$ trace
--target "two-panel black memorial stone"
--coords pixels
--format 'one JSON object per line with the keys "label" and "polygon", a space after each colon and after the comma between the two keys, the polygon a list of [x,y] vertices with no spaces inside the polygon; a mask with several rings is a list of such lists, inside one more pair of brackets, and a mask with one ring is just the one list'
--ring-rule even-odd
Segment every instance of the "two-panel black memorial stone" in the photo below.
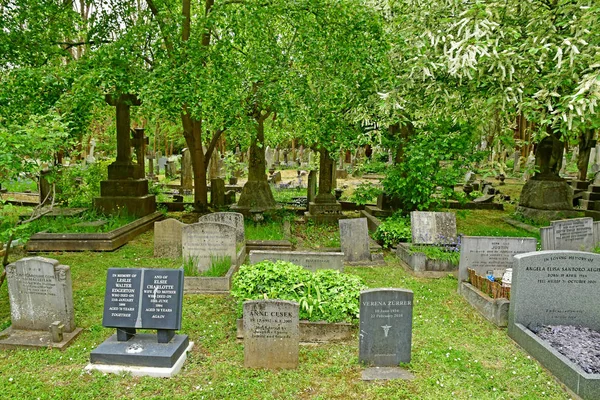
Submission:
{"label": "two-panel black memorial stone", "polygon": [[[112,268],[108,270],[103,318],[103,326],[116,328],[117,332],[91,353],[91,367],[98,369],[96,365],[112,365],[138,367],[154,367],[171,369],[176,368],[180,369],[189,345],[188,335],[175,335],[175,331],[181,329],[184,276],[184,270],[140,268]],[[138,334],[136,329],[156,329],[158,334]]]}

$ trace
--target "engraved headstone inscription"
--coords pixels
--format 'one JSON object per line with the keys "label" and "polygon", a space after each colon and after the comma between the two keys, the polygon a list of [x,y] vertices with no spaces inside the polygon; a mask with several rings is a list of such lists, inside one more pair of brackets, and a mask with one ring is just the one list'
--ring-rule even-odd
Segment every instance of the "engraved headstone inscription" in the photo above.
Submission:
{"label": "engraved headstone inscription", "polygon": [[371,261],[371,256],[369,246],[369,240],[367,218],[354,218],[352,219],[343,219],[339,220],[340,239],[342,251],[344,253],[345,261],[352,262],[364,262]]}
{"label": "engraved headstone inscription", "polygon": [[0,347],[53,347],[64,349],[82,330],[75,327],[71,274],[69,266],[61,265],[57,260],[41,257],[27,257],[6,266],[6,272],[12,325],[0,334]]}
{"label": "engraved headstone inscription", "polygon": [[245,243],[245,238],[244,217],[241,213],[233,212],[215,212],[208,214],[204,215],[199,218],[198,222],[215,222],[222,223],[234,226],[236,229],[236,239],[238,243]]}
{"label": "engraved headstone inscription", "polygon": [[194,260],[199,271],[207,271],[215,260],[229,258],[232,264],[237,263],[236,229],[234,226],[222,223],[214,222],[201,222],[193,224],[187,225],[183,227],[182,242],[182,253],[184,260]]}
{"label": "engraved headstone inscription", "polygon": [[413,292],[407,289],[383,288],[363,291],[360,296],[360,321],[359,344],[359,361],[377,367],[396,367],[401,363],[409,363],[411,359]]}
{"label": "engraved headstone inscription", "polygon": [[185,224],[173,218],[170,218],[163,221],[154,222],[154,257],[179,258],[182,253],[182,231]]}
{"label": "engraved headstone inscription", "polygon": [[444,244],[455,244],[457,240],[456,215],[451,212],[427,212],[413,211],[411,214],[411,220],[412,242],[415,244],[429,244],[433,245]]}
{"label": "engraved headstone inscription", "polygon": [[586,251],[592,251],[598,243],[594,243],[594,225],[593,218],[578,218],[565,220],[553,221],[550,227],[541,228],[540,231],[542,250],[563,250]]}
{"label": "engraved headstone inscription", "polygon": [[[171,377],[179,371],[186,357],[186,352],[191,346],[187,335],[176,335],[175,331],[181,329],[184,274],[182,269],[120,268],[109,268],[107,278],[103,318],[103,326],[117,328],[117,333],[112,336],[91,352],[89,369],[98,369],[105,372],[115,372],[128,371],[135,374]],[[161,368],[165,370],[147,372],[137,369],[129,371],[126,367],[142,367]],[[157,334],[139,334],[136,329],[157,329]],[[107,370],[106,365],[120,367]]]}
{"label": "engraved headstone inscription", "polygon": [[243,302],[244,355],[244,366],[249,368],[286,369],[292,369],[298,367],[299,337],[299,305],[295,302],[280,300],[259,300]]}

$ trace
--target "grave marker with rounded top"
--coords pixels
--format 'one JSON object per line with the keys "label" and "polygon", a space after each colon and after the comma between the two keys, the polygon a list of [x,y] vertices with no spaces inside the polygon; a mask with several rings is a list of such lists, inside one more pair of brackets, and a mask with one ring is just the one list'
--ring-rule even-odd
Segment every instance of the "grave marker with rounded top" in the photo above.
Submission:
{"label": "grave marker with rounded top", "polygon": [[212,260],[230,257],[231,263],[237,263],[236,232],[236,228],[231,225],[214,222],[201,222],[193,224],[187,225],[183,227],[182,236],[182,253],[184,260],[195,259],[197,267],[200,272],[210,269]]}
{"label": "grave marker with rounded top", "polygon": [[236,227],[236,240],[240,243],[245,243],[244,217],[241,213],[233,212],[216,212],[212,213],[203,215],[199,218],[198,222],[215,222],[227,224]]}
{"label": "grave marker with rounded top", "polygon": [[371,261],[371,257],[369,245],[369,239],[367,219],[365,218],[354,218],[352,219],[343,219],[339,220],[340,238],[342,252],[344,253],[345,261],[352,262],[364,262]]}
{"label": "grave marker with rounded top", "polygon": [[163,221],[158,221],[154,223],[154,257],[177,258],[182,255],[182,231],[185,224],[173,218],[170,218]]}
{"label": "grave marker with rounded top", "polygon": [[411,357],[413,298],[413,292],[407,289],[381,288],[362,291],[360,295],[360,321],[359,344],[359,361],[377,367],[395,367],[402,363],[410,363]]}

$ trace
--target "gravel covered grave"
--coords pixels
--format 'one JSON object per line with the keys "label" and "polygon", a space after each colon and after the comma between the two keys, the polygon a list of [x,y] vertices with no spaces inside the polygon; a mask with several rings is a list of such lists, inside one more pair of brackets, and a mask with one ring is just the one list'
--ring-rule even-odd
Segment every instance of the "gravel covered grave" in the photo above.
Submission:
{"label": "gravel covered grave", "polygon": [[600,332],[595,331],[586,327],[566,325],[545,325],[535,333],[542,339],[548,342],[553,348],[573,362],[577,364],[587,373],[596,374],[600,373]]}

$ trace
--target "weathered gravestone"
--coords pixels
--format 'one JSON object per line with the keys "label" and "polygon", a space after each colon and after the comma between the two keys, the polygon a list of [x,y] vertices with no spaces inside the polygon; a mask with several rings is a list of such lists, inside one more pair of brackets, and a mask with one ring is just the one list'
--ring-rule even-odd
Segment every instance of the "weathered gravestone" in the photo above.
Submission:
{"label": "weathered gravestone", "polygon": [[359,345],[359,361],[368,365],[379,367],[396,367],[401,363],[409,363],[411,359],[413,292],[406,289],[383,288],[363,291],[360,296],[360,322]]}
{"label": "weathered gravestone", "polygon": [[338,252],[314,252],[292,251],[278,251],[256,250],[251,250],[249,254],[250,264],[255,264],[259,262],[267,260],[274,261],[283,260],[301,266],[311,271],[323,269],[332,269],[342,271],[343,269],[344,253]]}
{"label": "weathered gravestone", "polygon": [[193,188],[193,175],[192,160],[192,156],[190,152],[187,148],[184,148],[181,153],[181,188],[184,192],[187,191],[191,191]]}
{"label": "weathered gravestone", "polygon": [[[174,331],[181,330],[184,273],[182,269],[110,268],[107,275],[103,320],[103,327],[117,328],[117,332],[92,351],[87,369],[97,369],[103,372],[130,372],[134,375],[144,375],[164,377],[170,377],[178,373],[186,358],[186,353],[192,346],[187,335],[176,335]],[[157,329],[157,335],[136,333],[136,329]]]}
{"label": "weathered gravestone", "polygon": [[411,216],[412,244],[428,244],[432,245],[443,244],[454,244],[457,240],[456,217],[454,213],[450,212],[426,212],[412,211]]}
{"label": "weathered gravestone", "polygon": [[0,347],[6,348],[21,347],[43,348],[52,347],[65,349],[82,330],[75,327],[71,275],[69,266],[61,265],[57,260],[40,257],[27,257],[6,266],[6,273],[11,314],[11,326],[0,333]]}
{"label": "weathered gravestone", "polygon": [[214,222],[199,222],[199,223],[187,225],[183,227],[182,238],[182,253],[184,260],[193,260],[195,263],[199,272],[205,271],[209,269],[213,263],[222,261],[228,258],[232,264],[237,263],[238,258],[238,254],[236,250],[236,227],[227,224]]}
{"label": "weathered gravestone", "polygon": [[364,262],[371,261],[371,256],[369,246],[369,240],[367,220],[366,218],[356,218],[352,219],[343,219],[339,221],[341,248],[345,258],[345,261],[352,262]]}
{"label": "weathered gravestone", "polygon": [[179,258],[182,254],[182,231],[185,224],[175,219],[171,218],[163,221],[154,222],[154,257]]}
{"label": "weathered gravestone", "polygon": [[311,170],[308,175],[307,182],[308,180],[307,187],[307,201],[308,203],[313,202],[317,192],[317,173],[315,170]]}
{"label": "weathered gravestone", "polygon": [[576,218],[566,220],[552,221],[550,227],[544,227],[540,229],[542,250],[559,250],[592,251],[598,243],[594,243],[594,223],[592,218]]}
{"label": "weathered gravestone", "polygon": [[238,243],[245,243],[244,217],[241,213],[231,212],[216,212],[207,214],[200,217],[198,222],[215,222],[222,223],[236,227],[236,239]]}
{"label": "weathered gravestone", "polygon": [[165,157],[158,157],[157,164],[157,169],[159,174],[161,170],[166,170],[166,166],[168,159]]}
{"label": "weathered gravestone", "polygon": [[[584,252],[556,250],[522,254],[514,256],[508,331],[510,337],[535,358],[570,389],[583,399],[600,399],[600,374],[585,373],[580,364],[573,361],[536,335],[545,326],[562,326],[553,329],[559,330],[575,326],[600,331],[600,314],[597,309],[600,302],[600,292],[597,287],[600,282],[600,255]],[[585,359],[590,360],[590,355],[586,355],[586,346],[576,345],[572,337],[565,342],[560,343],[563,352],[577,353]]]}
{"label": "weathered gravestone", "polygon": [[459,268],[459,283],[468,280],[468,269],[474,269],[479,276],[486,276],[492,274],[496,271],[502,272],[508,268],[512,267],[512,255],[536,251],[537,241],[535,238],[514,237],[487,237],[463,236],[461,242],[461,248]]}
{"label": "weathered gravestone", "polygon": [[299,339],[299,305],[295,302],[280,300],[259,300],[243,302],[244,355],[244,366],[249,368],[286,369],[292,369],[298,367]]}

